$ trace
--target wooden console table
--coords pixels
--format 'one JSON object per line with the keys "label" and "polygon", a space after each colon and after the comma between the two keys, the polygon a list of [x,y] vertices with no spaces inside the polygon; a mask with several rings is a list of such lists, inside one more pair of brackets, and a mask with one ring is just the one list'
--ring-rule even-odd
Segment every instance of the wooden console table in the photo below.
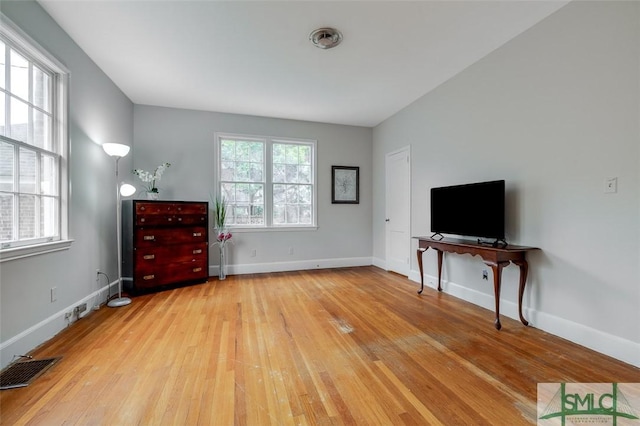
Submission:
{"label": "wooden console table", "polygon": [[511,262],[519,266],[520,270],[518,301],[519,318],[524,325],[529,325],[522,313],[522,302],[528,271],[528,263],[526,259],[526,253],[538,248],[512,245],[500,246],[495,246],[477,243],[472,241],[456,239],[448,239],[436,240],[429,237],[413,237],[418,239],[419,245],[417,255],[421,281],[421,287],[417,294],[422,294],[424,287],[424,281],[422,257],[423,253],[429,248],[436,250],[438,258],[438,291],[442,291],[441,284],[442,261],[444,252],[463,254],[477,255],[493,270],[495,303],[495,312],[496,318],[494,323],[497,330],[501,329],[499,314],[502,269]]}

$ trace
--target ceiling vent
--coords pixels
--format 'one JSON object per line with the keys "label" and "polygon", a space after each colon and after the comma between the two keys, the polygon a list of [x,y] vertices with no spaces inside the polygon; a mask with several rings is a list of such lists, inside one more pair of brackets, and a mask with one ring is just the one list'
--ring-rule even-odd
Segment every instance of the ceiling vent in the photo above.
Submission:
{"label": "ceiling vent", "polygon": [[343,37],[341,32],[333,28],[327,28],[320,28],[315,30],[310,34],[309,39],[316,47],[323,49],[328,49],[332,48],[336,46],[341,42]]}

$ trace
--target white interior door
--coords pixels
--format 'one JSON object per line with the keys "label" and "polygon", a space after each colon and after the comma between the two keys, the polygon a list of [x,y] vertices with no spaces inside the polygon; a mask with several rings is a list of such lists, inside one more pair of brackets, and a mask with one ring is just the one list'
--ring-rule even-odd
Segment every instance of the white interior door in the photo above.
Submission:
{"label": "white interior door", "polygon": [[410,196],[411,192],[410,167],[410,148],[406,147],[386,155],[386,199],[386,266],[388,270],[407,276],[410,271]]}

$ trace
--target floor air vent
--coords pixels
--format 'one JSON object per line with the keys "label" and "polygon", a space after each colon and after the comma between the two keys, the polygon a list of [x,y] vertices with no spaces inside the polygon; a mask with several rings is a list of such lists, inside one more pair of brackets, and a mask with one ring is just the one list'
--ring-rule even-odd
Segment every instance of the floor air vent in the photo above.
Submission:
{"label": "floor air vent", "polygon": [[62,357],[57,357],[53,358],[50,358],[38,360],[32,360],[13,363],[0,373],[0,390],[10,389],[27,386],[36,378],[45,372],[49,368],[55,364]]}

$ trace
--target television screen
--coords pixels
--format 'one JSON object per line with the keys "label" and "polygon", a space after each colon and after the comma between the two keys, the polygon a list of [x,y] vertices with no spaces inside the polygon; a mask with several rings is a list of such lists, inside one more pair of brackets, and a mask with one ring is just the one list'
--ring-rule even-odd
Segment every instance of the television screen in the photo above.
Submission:
{"label": "television screen", "polygon": [[431,231],[440,234],[451,234],[482,238],[490,238],[503,241],[505,237],[505,180],[492,181],[434,188],[431,189]]}

